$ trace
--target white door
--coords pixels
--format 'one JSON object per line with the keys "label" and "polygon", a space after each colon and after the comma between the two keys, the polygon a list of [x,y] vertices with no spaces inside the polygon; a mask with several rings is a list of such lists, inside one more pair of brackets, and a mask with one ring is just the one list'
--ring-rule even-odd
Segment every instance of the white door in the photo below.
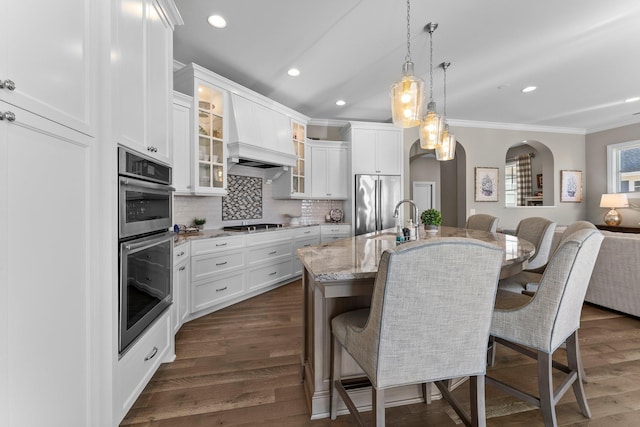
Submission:
{"label": "white door", "polygon": [[435,182],[427,181],[414,181],[413,184],[412,195],[413,193],[413,199],[416,204],[418,208],[419,215],[424,211],[431,208],[436,208]]}

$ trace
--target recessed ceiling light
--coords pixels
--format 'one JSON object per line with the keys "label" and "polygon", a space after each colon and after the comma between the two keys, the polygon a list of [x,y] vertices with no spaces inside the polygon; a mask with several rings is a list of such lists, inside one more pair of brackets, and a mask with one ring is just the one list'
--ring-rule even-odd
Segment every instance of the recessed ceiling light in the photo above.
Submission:
{"label": "recessed ceiling light", "polygon": [[522,89],[523,94],[524,93],[528,93],[536,90],[538,88],[535,86],[528,86]]}
{"label": "recessed ceiling light", "polygon": [[208,17],[208,20],[209,24],[216,28],[221,28],[219,29],[225,28],[227,24],[226,19],[219,15],[212,15]]}
{"label": "recessed ceiling light", "polygon": [[341,100],[337,100],[336,103],[337,106],[343,106],[347,103],[344,100],[340,99]]}
{"label": "recessed ceiling light", "polygon": [[300,75],[300,70],[296,68],[293,68],[289,69],[288,72],[287,72],[289,76],[295,77]]}
{"label": "recessed ceiling light", "polygon": [[626,103],[635,102],[640,100],[640,97],[631,97],[633,98],[629,98],[625,100]]}

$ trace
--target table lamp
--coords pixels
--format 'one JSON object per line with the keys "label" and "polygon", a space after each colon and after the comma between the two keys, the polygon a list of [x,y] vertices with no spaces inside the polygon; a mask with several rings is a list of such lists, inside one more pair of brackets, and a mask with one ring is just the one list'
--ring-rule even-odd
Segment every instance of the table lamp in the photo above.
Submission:
{"label": "table lamp", "polygon": [[617,193],[615,194],[603,194],[601,197],[600,207],[609,208],[611,209],[605,214],[604,219],[604,224],[611,226],[617,226],[621,223],[622,219],[621,215],[614,208],[628,207],[629,206],[626,194]]}

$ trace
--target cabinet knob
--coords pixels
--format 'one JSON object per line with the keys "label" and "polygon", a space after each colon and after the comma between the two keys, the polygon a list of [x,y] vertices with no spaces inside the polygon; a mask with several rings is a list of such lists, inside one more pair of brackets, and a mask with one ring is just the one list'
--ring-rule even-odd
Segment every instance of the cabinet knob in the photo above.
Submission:
{"label": "cabinet knob", "polygon": [[8,79],[3,81],[0,80],[0,89],[1,89],[5,88],[11,91],[13,91],[15,88],[15,84],[12,80]]}
{"label": "cabinet knob", "polygon": [[156,147],[150,146],[146,148],[148,149],[147,150],[151,152],[156,152],[159,150]]}
{"label": "cabinet knob", "polygon": [[183,271],[187,268],[185,266],[181,266],[179,269],[179,271]]}
{"label": "cabinet knob", "polygon": [[15,115],[14,113],[10,111],[3,112],[5,113],[0,112],[0,121],[5,119],[10,122],[11,122],[15,121]]}

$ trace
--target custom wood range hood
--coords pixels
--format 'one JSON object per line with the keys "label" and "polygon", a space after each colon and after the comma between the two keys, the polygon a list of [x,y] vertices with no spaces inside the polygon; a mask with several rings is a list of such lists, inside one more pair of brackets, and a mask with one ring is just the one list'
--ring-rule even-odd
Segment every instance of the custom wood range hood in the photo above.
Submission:
{"label": "custom wood range hood", "polygon": [[294,152],[291,136],[291,128],[290,119],[281,113],[236,94],[231,94],[232,111],[230,127],[230,137],[228,147],[228,157],[231,162],[245,166],[265,168],[282,167],[294,167],[297,157]]}

